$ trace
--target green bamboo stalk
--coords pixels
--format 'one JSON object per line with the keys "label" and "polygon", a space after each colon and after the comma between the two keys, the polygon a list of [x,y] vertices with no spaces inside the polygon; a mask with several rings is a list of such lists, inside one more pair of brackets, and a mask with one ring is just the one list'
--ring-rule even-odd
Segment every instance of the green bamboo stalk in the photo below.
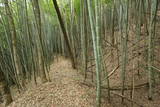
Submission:
{"label": "green bamboo stalk", "polygon": [[40,10],[39,3],[37,0],[33,0],[32,2],[34,14],[35,15],[37,30],[38,30],[37,41],[38,56],[39,64],[40,70],[39,68],[40,72],[40,75],[43,83],[46,82],[47,82],[47,77],[45,71],[45,67],[44,62],[45,64],[44,59],[44,45],[43,47],[44,43],[43,45],[42,29],[41,14]]}
{"label": "green bamboo stalk", "polygon": [[70,45],[68,37],[64,23],[59,9],[58,5],[56,0],[52,0],[57,14],[61,28],[63,33],[64,37],[68,50],[71,57],[72,63],[72,67],[75,68],[76,68],[76,65],[73,52]]}
{"label": "green bamboo stalk", "polygon": [[101,96],[100,98],[101,91],[100,84],[100,76],[101,68],[100,57],[99,42],[99,27],[98,22],[99,24],[98,20],[99,22],[98,9],[98,1],[95,1],[96,5],[96,26],[94,26],[93,16],[93,12],[91,4],[91,0],[87,0],[88,6],[89,18],[91,27],[92,37],[94,51],[94,55],[96,64],[96,73],[97,85],[96,100],[96,106],[99,107],[101,106],[100,101]]}
{"label": "green bamboo stalk", "polygon": [[151,14],[150,21],[149,36],[148,51],[148,74],[149,88],[149,92],[148,99],[151,100],[152,100],[153,96],[153,78],[154,80],[153,76],[153,72],[152,68],[153,62],[153,50],[154,52],[153,47],[153,38],[155,34],[154,31],[155,33],[155,28],[156,20],[155,22],[156,18],[158,5],[158,0],[153,0],[151,3]]}
{"label": "green bamboo stalk", "polygon": [[[121,92],[124,97],[125,80],[127,78],[125,76],[126,72],[127,58],[127,48],[128,42],[127,44],[128,36],[128,16],[129,4],[129,0],[127,0],[125,4],[125,8],[124,19],[124,23],[125,33],[123,38],[122,36],[122,69],[121,73],[122,85],[122,92]],[[124,99],[123,97],[122,100],[122,104],[124,100]]]}
{"label": "green bamboo stalk", "polygon": [[15,69],[16,73],[15,72],[17,80],[20,84],[21,89],[22,87],[20,80],[20,76],[19,78],[21,72],[23,71],[21,71],[20,58],[18,54],[17,43],[17,34],[14,21],[14,18],[13,18],[11,9],[9,5],[9,1],[8,0],[4,0],[5,8],[5,9],[9,23],[9,27],[11,35],[11,37],[12,45],[11,43],[12,48],[13,52],[12,50],[13,62],[14,60],[13,65],[15,65]]}

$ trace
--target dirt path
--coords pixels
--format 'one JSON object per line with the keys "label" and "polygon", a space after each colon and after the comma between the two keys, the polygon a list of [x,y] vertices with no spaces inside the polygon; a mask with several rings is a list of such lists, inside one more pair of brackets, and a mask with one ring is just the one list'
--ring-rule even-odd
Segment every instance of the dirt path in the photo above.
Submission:
{"label": "dirt path", "polygon": [[[40,84],[37,86],[30,87],[30,88],[11,104],[9,107],[95,107],[95,100],[96,96],[95,94],[96,92],[95,87],[90,87],[83,84],[83,76],[79,74],[76,70],[72,69],[70,61],[61,57],[60,57],[58,61],[56,59],[51,66],[50,72],[50,76],[52,80],[51,82],[48,82],[44,84]],[[145,107],[159,107],[159,95],[157,94],[154,95],[154,101],[151,101],[153,102],[147,100],[147,87],[144,87],[144,88],[136,90],[134,98],[135,101]],[[112,103],[111,101],[110,105],[107,101],[108,101],[106,97],[107,96],[107,92],[103,90],[102,99],[102,107],[131,107],[131,103],[126,100],[125,101],[125,105],[121,104],[121,98],[114,95],[111,96]],[[130,96],[130,91],[126,91],[126,96]],[[159,92],[158,87],[157,87],[155,91]],[[116,79],[112,81],[111,80],[112,83],[116,81]],[[140,106],[134,105],[134,107],[138,107]],[[88,79],[87,84],[89,81]],[[115,92],[118,93],[118,92],[119,91]]]}
{"label": "dirt path", "polygon": [[25,92],[22,97],[12,103],[9,107],[94,107],[95,103],[95,97],[94,92],[95,94],[95,90],[94,88],[90,88],[79,83],[82,82],[82,76],[77,73],[78,72],[73,69],[72,69],[70,61],[63,58],[59,58],[59,60],[54,62],[51,66],[50,77],[51,75],[52,82],[50,82],[40,85],[33,89],[31,89]]}

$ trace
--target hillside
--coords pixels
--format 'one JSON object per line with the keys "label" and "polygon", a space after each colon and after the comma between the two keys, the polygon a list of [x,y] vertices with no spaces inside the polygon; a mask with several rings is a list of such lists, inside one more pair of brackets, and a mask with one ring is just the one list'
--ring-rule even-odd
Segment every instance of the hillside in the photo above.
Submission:
{"label": "hillside", "polygon": [[94,100],[95,95],[93,93],[95,92],[95,88],[91,87],[93,88],[80,84],[83,82],[83,79],[81,75],[78,75],[78,73],[76,70],[72,69],[70,61],[61,57],[57,60],[54,62],[53,63],[51,66],[50,74],[52,81],[44,84],[40,84],[34,88],[30,87],[27,91],[10,105],[7,107],[93,107],[95,103]]}
{"label": "hillside", "polygon": [[[94,83],[91,82],[91,79],[88,79],[86,83],[84,83],[84,79],[80,71],[75,70],[71,67],[71,63],[69,59],[65,59],[64,57],[58,57],[58,60],[55,60],[51,66],[50,73],[50,74],[52,81],[44,84],[40,84],[36,86],[34,84],[31,88],[31,86],[28,87],[27,91],[26,91],[17,97],[14,102],[13,102],[7,107],[95,107],[95,96],[96,89],[95,91]],[[140,104],[144,107],[158,107],[160,103],[159,100],[160,96],[159,95],[155,95],[154,101],[148,101],[147,96],[147,86],[145,85],[135,90],[137,91],[136,92],[134,97],[136,97],[133,99],[140,99],[135,101],[137,103],[133,103],[135,107],[139,107]],[[125,101],[124,105],[121,104],[121,100],[119,96],[118,96],[114,94],[111,95],[113,100],[109,103],[106,97],[102,95],[102,107],[118,107],[116,106],[123,107],[130,107],[132,103],[132,102],[127,99],[125,99]],[[112,86],[114,86],[116,80],[116,76],[113,76],[114,79],[110,81]],[[160,93],[159,88],[160,90],[160,85],[155,89],[156,93]],[[103,95],[105,95],[107,89],[103,89]],[[117,93],[121,91],[119,90],[112,91],[116,93]],[[129,90],[125,92],[129,95]]]}

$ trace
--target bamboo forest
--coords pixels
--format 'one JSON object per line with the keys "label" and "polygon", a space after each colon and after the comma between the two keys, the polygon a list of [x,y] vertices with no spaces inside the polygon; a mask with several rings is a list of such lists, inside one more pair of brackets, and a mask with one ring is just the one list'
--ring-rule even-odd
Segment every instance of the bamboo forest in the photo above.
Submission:
{"label": "bamboo forest", "polygon": [[0,0],[0,107],[160,107],[160,0]]}

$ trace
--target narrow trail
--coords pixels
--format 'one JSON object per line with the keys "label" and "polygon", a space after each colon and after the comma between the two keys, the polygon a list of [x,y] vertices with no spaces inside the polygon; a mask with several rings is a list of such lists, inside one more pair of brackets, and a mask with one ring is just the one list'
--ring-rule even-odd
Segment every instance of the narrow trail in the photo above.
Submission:
{"label": "narrow trail", "polygon": [[[84,78],[80,73],[79,71],[75,70],[71,67],[71,61],[62,57],[59,57],[58,60],[55,60],[50,67],[51,67],[50,72],[51,82],[48,82],[44,84],[39,84],[36,86],[32,84],[32,86],[26,86],[29,87],[25,92],[18,96],[13,103],[8,106],[9,107],[96,107],[96,100],[95,102],[96,95],[96,91],[95,87],[91,86],[92,87],[82,84],[83,82],[84,84]],[[146,94],[147,88],[143,88],[136,91],[136,95],[134,99],[142,99],[137,101],[140,104],[144,105],[144,107],[159,107],[159,95],[155,96],[154,101],[151,102],[147,100],[147,96]],[[127,102],[125,99],[125,105],[121,104],[121,98],[114,95],[110,97],[115,99],[110,103],[108,103],[107,97],[103,96],[108,93],[104,90],[103,91],[103,95],[101,101],[102,104],[101,107],[130,107],[131,102]],[[116,79],[110,82],[116,83]],[[92,80],[87,80],[86,84],[87,83],[91,81]],[[126,91],[127,94],[128,92],[128,96],[130,91]],[[139,107],[135,105],[134,105],[134,107]],[[159,90],[156,91],[159,92]],[[146,97],[141,97],[144,96]]]}
{"label": "narrow trail", "polygon": [[82,83],[83,78],[76,70],[72,69],[70,61],[61,57],[51,65],[50,74],[52,81],[44,84],[39,85],[35,88],[27,91],[18,99],[13,102],[9,107],[94,107],[95,105],[95,97],[94,92],[95,94],[95,88],[85,86],[80,84],[81,81]]}

